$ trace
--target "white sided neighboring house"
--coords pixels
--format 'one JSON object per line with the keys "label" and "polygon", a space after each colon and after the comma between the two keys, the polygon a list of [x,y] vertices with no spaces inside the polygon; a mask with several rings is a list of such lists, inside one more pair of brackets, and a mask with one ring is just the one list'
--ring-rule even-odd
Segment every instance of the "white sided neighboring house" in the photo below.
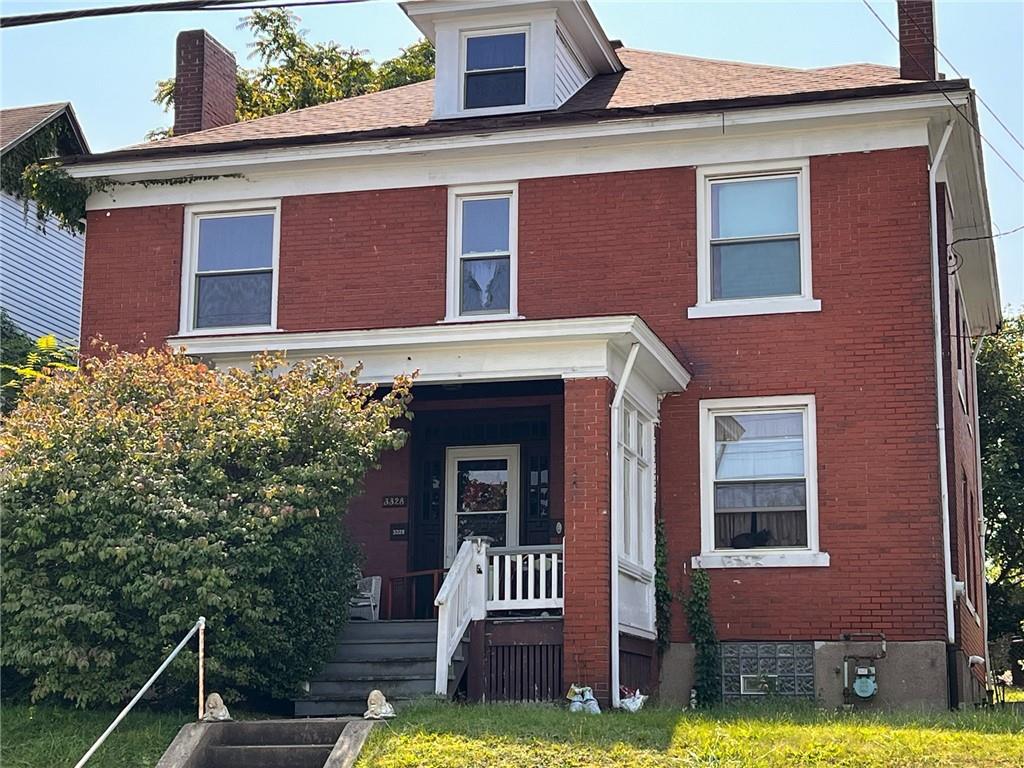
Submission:
{"label": "white sided neighboring house", "polygon": [[[30,203],[27,212],[24,202],[6,189],[0,192],[0,305],[20,329],[33,338],[52,333],[63,343],[77,346],[80,334],[82,284],[84,253],[84,235],[68,232],[52,222],[41,228],[37,220],[34,203]],[[89,153],[89,148],[70,102],[53,103],[0,110],[0,163],[24,163],[26,156],[35,155],[28,143],[44,138],[42,143],[52,142],[52,154]]]}

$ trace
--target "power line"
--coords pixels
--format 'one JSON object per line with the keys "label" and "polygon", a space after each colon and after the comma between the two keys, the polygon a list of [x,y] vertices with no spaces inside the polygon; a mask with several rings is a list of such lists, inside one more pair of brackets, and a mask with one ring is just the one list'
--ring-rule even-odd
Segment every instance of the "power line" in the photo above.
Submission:
{"label": "power line", "polygon": [[[907,14],[910,20],[925,39],[938,54],[961,79],[967,79],[953,63],[938,47],[934,40],[918,23],[912,14]],[[1013,140],[1024,150],[1024,144],[1003,121],[999,116],[982,98],[977,92],[975,96],[978,100]]]}
{"label": "power line", "polygon": [[1021,225],[1009,230],[992,235],[973,237],[960,238],[950,243],[949,248],[959,243],[966,242],[995,239],[1013,234],[1022,230],[1024,230],[1024,225]]}
{"label": "power line", "polygon": [[0,17],[0,28],[8,28],[95,17],[157,12],[222,11],[248,10],[356,3],[369,0],[280,0],[276,2],[259,3],[258,0],[168,0],[164,2],[61,11]]}
{"label": "power line", "polygon": [[[1018,180],[1024,183],[1024,177],[999,151],[981,132],[978,126],[965,115],[963,111],[959,108],[942,88],[935,84],[937,90],[972,129],[977,135],[1006,166]],[[862,0],[863,3],[904,52],[921,68],[925,69],[923,64],[914,55],[900,40],[898,36],[879,15],[867,0]]]}

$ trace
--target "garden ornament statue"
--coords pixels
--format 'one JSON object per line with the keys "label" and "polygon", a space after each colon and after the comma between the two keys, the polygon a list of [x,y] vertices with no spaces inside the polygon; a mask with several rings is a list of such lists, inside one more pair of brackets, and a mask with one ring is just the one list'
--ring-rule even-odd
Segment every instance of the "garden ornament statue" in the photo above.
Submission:
{"label": "garden ornament statue", "polygon": [[206,699],[203,718],[203,722],[228,721],[232,719],[228,710],[220,694],[212,691]]}
{"label": "garden ornament statue", "polygon": [[387,700],[381,691],[376,689],[371,691],[368,697],[367,702],[368,709],[364,714],[364,719],[376,720],[393,718],[395,715],[394,707]]}

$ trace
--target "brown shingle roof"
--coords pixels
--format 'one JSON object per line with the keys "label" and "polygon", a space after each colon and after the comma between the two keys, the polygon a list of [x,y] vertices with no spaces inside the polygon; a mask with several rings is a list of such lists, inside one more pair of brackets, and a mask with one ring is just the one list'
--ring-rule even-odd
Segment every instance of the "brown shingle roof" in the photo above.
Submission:
{"label": "brown shingle roof", "polygon": [[8,147],[27,135],[68,106],[68,102],[55,103],[4,109],[0,111],[0,152],[6,151]]}
{"label": "brown shingle roof", "polygon": [[[811,94],[885,86],[921,84],[900,79],[898,69],[872,64],[854,64],[814,69],[800,69],[709,59],[623,48],[617,51],[627,69],[623,72],[595,77],[558,110],[529,114],[433,121],[433,80],[290,112],[139,145],[108,155],[109,159],[132,156],[225,150],[271,144],[313,142],[329,136],[337,140],[360,137],[451,133],[538,125],[568,119],[599,119],[624,110],[651,111],[662,105],[681,105],[796,94]],[[102,154],[93,156],[96,161],[105,159]]]}

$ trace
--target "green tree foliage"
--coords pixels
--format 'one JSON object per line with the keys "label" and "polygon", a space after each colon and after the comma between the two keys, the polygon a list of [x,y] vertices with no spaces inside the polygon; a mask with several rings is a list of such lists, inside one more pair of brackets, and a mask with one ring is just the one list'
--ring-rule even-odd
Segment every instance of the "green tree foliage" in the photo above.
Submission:
{"label": "green tree foliage", "polygon": [[[13,324],[4,312],[3,344],[6,346],[10,334],[11,350],[4,349],[3,359],[0,363],[0,374],[2,378],[3,414],[10,413],[17,403],[18,394],[25,384],[50,375],[57,371],[73,372],[78,369],[76,363],[77,351],[73,348],[60,346],[58,339],[53,335],[45,335],[37,339],[34,343]],[[8,354],[12,356],[8,363]]]}
{"label": "green tree foliage", "polygon": [[977,365],[979,412],[985,516],[988,528],[986,547],[990,562],[989,609],[990,635],[1024,633],[1024,313],[1005,319],[999,333],[986,340]]}
{"label": "green tree foliage", "polygon": [[4,310],[0,309],[0,411],[5,414],[9,413],[17,403],[21,379],[15,371],[27,363],[29,354],[34,346],[30,337],[22,331]]}
{"label": "green tree foliage", "polygon": [[[429,41],[422,40],[405,49],[399,56],[376,65],[363,51],[353,48],[344,48],[334,42],[312,43],[298,26],[299,18],[287,9],[254,10],[240,25],[253,33],[252,54],[259,64],[255,69],[239,68],[237,82],[238,120],[249,120],[344,99],[426,80],[434,77],[434,49]],[[158,81],[154,101],[168,110],[173,107],[175,78]],[[170,135],[165,129],[150,133],[154,139]]]}
{"label": "green tree foliage", "polygon": [[690,583],[690,593],[684,603],[689,629],[696,650],[694,687],[696,690],[697,704],[702,707],[713,706],[721,700],[719,647],[710,606],[710,578],[706,570],[694,568]]}
{"label": "green tree foliage", "polygon": [[[411,381],[401,376],[382,397],[336,360],[320,359],[284,368],[281,358],[258,355],[249,370],[216,371],[168,349],[128,355],[103,347],[100,357],[85,358],[80,374],[59,373],[26,385],[21,403],[0,427],[0,473],[3,663],[33,679],[32,698],[60,695],[82,706],[123,701],[149,674],[200,615],[208,617],[207,647],[209,687],[230,695],[249,692],[286,697],[330,655],[354,584],[357,559],[342,527],[342,515],[367,470],[406,439],[394,421],[407,415]],[[161,679],[161,697],[194,696],[196,657],[190,650]]]}

